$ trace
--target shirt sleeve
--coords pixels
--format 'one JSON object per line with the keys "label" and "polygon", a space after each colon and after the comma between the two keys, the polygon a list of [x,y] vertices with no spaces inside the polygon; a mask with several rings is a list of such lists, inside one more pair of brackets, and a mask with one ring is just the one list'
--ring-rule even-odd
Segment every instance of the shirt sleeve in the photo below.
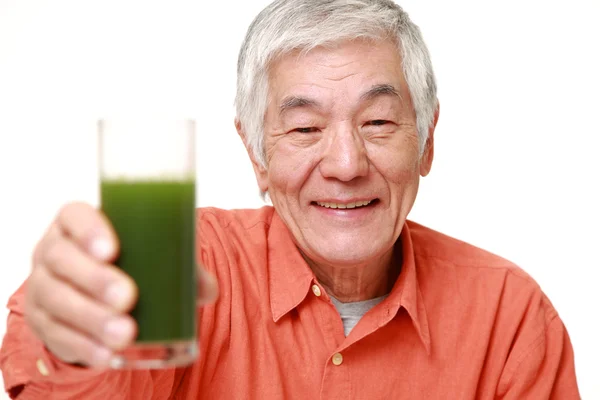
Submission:
{"label": "shirt sleeve", "polygon": [[567,330],[559,316],[555,315],[548,323],[543,331],[530,343],[526,346],[527,350],[509,356],[498,386],[497,398],[505,400],[517,399],[522,400],[532,399],[567,400],[581,399],[578,389],[576,378],[574,362],[574,353]]}
{"label": "shirt sleeve", "polygon": [[9,313],[6,332],[0,351],[0,367],[3,375],[5,388],[10,398],[22,400],[35,399],[82,399],[95,400],[140,398],[156,400],[168,399],[173,386],[174,370],[147,371],[149,370],[110,371],[78,367],[63,362],[48,351],[27,325],[23,316],[26,282],[10,298],[8,304]]}

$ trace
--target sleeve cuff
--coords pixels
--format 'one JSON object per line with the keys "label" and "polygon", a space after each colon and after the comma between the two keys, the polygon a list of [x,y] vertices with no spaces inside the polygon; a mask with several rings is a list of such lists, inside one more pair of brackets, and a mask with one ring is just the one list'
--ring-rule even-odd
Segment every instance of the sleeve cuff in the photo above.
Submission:
{"label": "sleeve cuff", "polygon": [[39,392],[49,394],[49,384],[65,384],[76,383],[91,379],[106,372],[103,370],[76,366],[63,362],[55,356],[40,343],[33,348],[13,350],[10,359],[20,361],[7,363],[3,367],[3,372],[5,384],[5,390],[8,392],[20,386],[25,386],[18,398],[21,399],[34,398],[39,399],[43,396],[33,397],[28,397],[30,393],[34,394]]}
{"label": "sleeve cuff", "polygon": [[106,370],[90,368],[83,366],[79,366],[63,362],[63,361],[58,358],[44,346],[41,346],[41,350],[38,357],[35,361],[36,379],[47,381],[64,383],[77,382],[98,376],[106,372]]}

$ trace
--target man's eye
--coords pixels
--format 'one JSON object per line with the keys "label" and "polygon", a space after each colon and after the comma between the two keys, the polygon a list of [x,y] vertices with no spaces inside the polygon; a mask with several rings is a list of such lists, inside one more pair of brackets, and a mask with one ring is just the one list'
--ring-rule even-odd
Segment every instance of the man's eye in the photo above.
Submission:
{"label": "man's eye", "polygon": [[373,120],[368,122],[368,125],[379,126],[385,125],[386,124],[390,122],[386,120]]}
{"label": "man's eye", "polygon": [[313,127],[301,127],[303,128],[298,128],[294,129],[295,132],[304,133],[312,133],[317,131],[317,128]]}

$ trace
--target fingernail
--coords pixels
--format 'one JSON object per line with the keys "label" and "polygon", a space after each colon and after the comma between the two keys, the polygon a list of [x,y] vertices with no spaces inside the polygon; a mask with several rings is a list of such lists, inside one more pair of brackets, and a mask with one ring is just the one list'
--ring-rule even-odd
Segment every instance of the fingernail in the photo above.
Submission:
{"label": "fingernail", "polygon": [[94,363],[103,365],[108,364],[112,356],[112,352],[106,348],[102,347],[99,347],[95,350],[94,355]]}
{"label": "fingernail", "polygon": [[123,343],[129,337],[131,329],[128,321],[122,318],[115,318],[110,320],[105,324],[104,329],[104,333],[108,338],[111,344],[118,345]]}
{"label": "fingernail", "polygon": [[125,365],[126,364],[124,358],[120,356],[116,356],[112,358],[111,359],[109,365],[110,368],[113,369],[122,369]]}
{"label": "fingernail", "polygon": [[108,259],[112,254],[113,249],[111,244],[109,240],[102,238],[97,238],[92,241],[90,249],[92,253],[96,258],[104,260]]}
{"label": "fingernail", "polygon": [[107,303],[115,308],[120,309],[124,308],[129,301],[130,295],[128,288],[124,285],[119,283],[112,283],[107,287],[105,294],[105,300]]}

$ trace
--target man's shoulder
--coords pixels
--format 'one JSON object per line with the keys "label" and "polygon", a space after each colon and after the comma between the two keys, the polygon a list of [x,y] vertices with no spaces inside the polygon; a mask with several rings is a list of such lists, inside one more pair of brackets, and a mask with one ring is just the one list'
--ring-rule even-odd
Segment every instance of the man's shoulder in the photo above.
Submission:
{"label": "man's shoulder", "polygon": [[274,212],[274,208],[270,205],[255,209],[222,209],[214,207],[203,207],[197,208],[196,213],[197,223],[201,225],[208,224],[225,229],[229,228],[234,229],[248,230],[260,225],[267,227],[270,225]]}
{"label": "man's shoulder", "polygon": [[509,273],[531,283],[536,284],[532,277],[519,266],[513,262],[492,252],[412,221],[407,221],[414,250],[415,257],[428,261],[427,264],[434,266],[471,269],[481,272],[487,271],[493,274],[502,272]]}
{"label": "man's shoulder", "polygon": [[263,255],[268,247],[270,228],[275,211],[273,207],[267,206],[255,209],[224,209],[209,207],[197,209],[196,218],[196,234],[200,248],[209,249],[213,251],[220,249],[231,255],[244,254],[251,257]]}
{"label": "man's shoulder", "polygon": [[[237,280],[247,279],[246,273],[252,275],[252,271],[259,270],[264,271],[266,265],[268,244],[269,229],[273,214],[272,207],[265,207],[257,209],[223,209],[211,207],[196,208],[196,250],[201,263],[221,280],[220,284],[221,290],[226,291],[226,282],[230,282],[235,274]],[[245,268],[238,268],[243,264]]]}
{"label": "man's shoulder", "polygon": [[[433,285],[432,287],[448,289],[452,296],[468,299],[475,303],[491,304],[495,301],[503,308],[510,309],[514,313],[535,313],[536,309],[546,325],[558,314],[536,280],[517,264],[489,251],[413,222],[408,222],[417,267],[423,278],[444,283],[444,285]],[[531,307],[532,303],[537,303],[538,307]]]}

